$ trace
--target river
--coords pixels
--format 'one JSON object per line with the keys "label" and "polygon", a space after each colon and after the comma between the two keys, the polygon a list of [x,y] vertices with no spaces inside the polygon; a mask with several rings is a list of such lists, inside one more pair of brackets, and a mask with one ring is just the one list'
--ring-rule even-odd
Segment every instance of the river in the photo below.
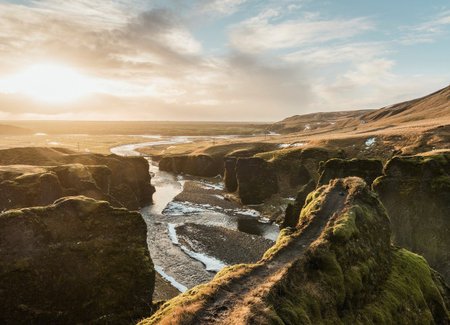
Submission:
{"label": "river", "polygon": [[[272,240],[276,240],[279,230],[277,226],[265,222],[256,211],[249,209],[243,209],[239,211],[225,211],[219,207],[209,206],[200,206],[187,202],[173,202],[174,198],[182,192],[185,181],[184,177],[175,175],[159,170],[158,165],[152,161],[150,157],[144,157],[149,161],[152,183],[155,187],[156,191],[153,196],[153,204],[145,207],[140,211],[147,225],[147,239],[149,250],[157,272],[181,292],[201,283],[208,281],[213,277],[216,271],[226,265],[212,256],[208,256],[200,252],[191,252],[177,242],[175,226],[186,223],[193,223],[217,226],[259,235]],[[141,156],[137,149],[158,145],[175,145],[194,141],[200,137],[178,136],[174,137],[146,136],[151,141],[135,144],[129,144],[111,148],[112,153],[122,156]],[[198,183],[202,186],[209,186],[216,189],[223,189],[223,182],[219,179],[205,179],[189,177],[189,181]]]}

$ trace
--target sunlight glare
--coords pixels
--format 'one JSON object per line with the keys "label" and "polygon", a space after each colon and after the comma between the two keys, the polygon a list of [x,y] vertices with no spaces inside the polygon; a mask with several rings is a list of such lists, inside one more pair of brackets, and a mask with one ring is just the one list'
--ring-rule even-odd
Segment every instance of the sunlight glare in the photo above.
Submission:
{"label": "sunlight glare", "polygon": [[82,75],[72,68],[63,65],[51,64],[38,64],[29,67],[12,77],[4,83],[7,87],[8,92],[13,93],[20,93],[39,101],[50,103],[65,103],[74,101],[88,95],[92,90],[92,81],[88,78]]}

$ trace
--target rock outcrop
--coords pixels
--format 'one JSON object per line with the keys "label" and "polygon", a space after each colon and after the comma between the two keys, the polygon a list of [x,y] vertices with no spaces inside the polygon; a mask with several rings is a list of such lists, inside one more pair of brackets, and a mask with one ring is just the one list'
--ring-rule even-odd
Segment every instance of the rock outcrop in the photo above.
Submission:
{"label": "rock outcrop", "polygon": [[[151,203],[154,189],[151,183],[148,161],[141,157],[122,157],[115,155],[104,155],[88,153],[84,154],[75,153],[66,149],[42,148],[15,148],[11,149],[0,150],[0,165],[16,168],[15,172],[8,171],[8,167],[1,168],[0,187],[13,192],[22,190],[22,186],[33,198],[24,198],[25,203],[30,200],[31,205],[12,205],[12,207],[20,207],[49,204],[55,199],[65,195],[84,195],[98,199],[104,199],[109,201],[115,206],[122,206],[134,210]],[[18,165],[40,166],[36,173],[26,171],[26,167],[22,168],[26,172],[20,172]],[[7,202],[3,204],[7,209],[10,199],[14,202],[14,198],[6,197]],[[36,198],[36,196],[42,195],[44,197]]]}
{"label": "rock outcrop", "polygon": [[239,158],[236,163],[236,176],[238,184],[237,192],[240,199],[243,204],[259,204],[263,202],[272,195],[278,192],[278,184],[277,177],[270,163],[261,158],[254,158]]}
{"label": "rock outcrop", "polygon": [[106,200],[117,206],[122,205],[113,197],[109,193],[111,173],[110,169],[105,166],[86,166],[79,164],[72,165],[63,165],[55,167],[15,166],[0,166],[0,211],[25,207],[44,206],[52,203],[57,199],[67,196],[81,195],[93,198],[99,200]]}
{"label": "rock outcrop", "polygon": [[48,206],[9,211],[0,215],[0,324],[74,324],[79,323],[126,324],[151,314],[151,308],[155,274],[146,241],[146,224],[138,213],[112,207],[108,202],[95,200],[84,197],[67,197],[59,200]]}
{"label": "rock outcrop", "polygon": [[438,155],[424,156],[396,157],[390,160],[385,167],[384,176],[376,179],[373,185],[374,190],[378,193],[383,204],[386,208],[391,219],[393,239],[396,244],[424,256],[433,268],[442,273],[446,281],[450,282],[450,153],[444,153]]}
{"label": "rock outcrop", "polygon": [[274,150],[277,144],[262,142],[238,142],[236,143],[230,143],[214,145],[200,148],[188,154],[166,155],[159,157],[159,165],[160,169],[165,171],[179,174],[180,173],[188,174],[193,176],[208,177],[213,177],[219,175],[224,175],[224,161],[229,157],[251,157],[258,153]]}
{"label": "rock outcrop", "polygon": [[191,155],[169,156],[164,157],[160,159],[159,166],[160,170],[164,171],[171,172],[178,174],[187,174],[195,176],[208,177],[212,177],[223,174],[223,159],[216,159],[208,155],[204,154],[200,154],[198,155]]}
{"label": "rock outcrop", "polygon": [[[280,189],[285,192],[285,195],[291,194],[291,192],[295,193],[303,186],[309,183],[312,179],[316,184],[320,175],[318,172],[320,164],[332,158],[344,155],[341,153],[319,148],[312,147],[298,150],[281,150],[275,153],[272,159],[270,160],[276,172],[279,181]],[[265,157],[270,158],[265,153]]]}
{"label": "rock outcrop", "polygon": [[268,250],[260,261],[254,264],[242,264],[227,268],[218,273],[210,283],[196,287],[164,304],[151,318],[141,321],[140,325],[155,324],[324,324],[449,324],[448,290],[422,257],[391,245],[389,218],[377,197],[360,178],[334,179],[329,185],[320,187],[309,196],[295,231],[283,230],[274,246]]}
{"label": "rock outcrop", "polygon": [[378,177],[382,175],[383,165],[381,161],[372,159],[351,159],[349,160],[334,158],[325,162],[320,168],[319,173],[321,174],[318,183],[320,185],[324,185],[328,184],[330,180],[337,178],[343,178],[353,176],[363,178],[369,186]]}
{"label": "rock outcrop", "polygon": [[293,204],[289,203],[285,211],[284,219],[281,224],[281,229],[289,227],[296,227],[298,223],[300,216],[300,212],[306,201],[307,197],[316,187],[315,181],[311,180],[308,184],[304,185],[298,193]]}
{"label": "rock outcrop", "polygon": [[237,179],[236,172],[237,157],[226,157],[224,161],[224,181],[225,187],[228,192],[234,192],[236,191],[238,187],[238,183]]}
{"label": "rock outcrop", "polygon": [[331,158],[343,154],[319,148],[307,148],[303,149],[270,151],[257,154],[252,157],[239,157],[229,156],[225,158],[225,175],[224,180],[226,188],[229,192],[236,192],[243,204],[262,204],[274,194],[279,194],[284,197],[295,195],[299,191],[305,188],[310,188],[309,184],[317,182],[319,178],[318,169],[321,163]]}

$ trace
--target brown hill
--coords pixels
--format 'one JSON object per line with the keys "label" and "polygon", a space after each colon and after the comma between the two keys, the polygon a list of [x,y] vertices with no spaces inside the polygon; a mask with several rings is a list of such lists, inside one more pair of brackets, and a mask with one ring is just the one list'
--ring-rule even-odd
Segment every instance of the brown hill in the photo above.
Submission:
{"label": "brown hill", "polygon": [[346,122],[352,119],[358,119],[362,116],[372,113],[372,110],[357,110],[355,111],[325,112],[321,112],[302,115],[296,115],[285,119],[270,126],[269,131],[280,133],[288,133],[322,129],[334,129],[334,126],[338,123]]}
{"label": "brown hill", "polygon": [[416,99],[389,106],[365,114],[360,118],[367,123],[377,123],[381,122],[386,123],[401,123],[440,118],[450,118],[450,86],[442,89],[429,95]]}
{"label": "brown hill", "polygon": [[439,125],[444,123],[450,121],[450,86],[449,86],[426,96],[412,100],[388,106],[375,110],[365,110],[319,113],[293,116],[272,125],[269,130],[274,132],[285,133],[301,132],[314,133],[313,131],[319,131],[323,132],[361,130],[373,131],[401,125],[413,124],[416,128],[419,125]]}

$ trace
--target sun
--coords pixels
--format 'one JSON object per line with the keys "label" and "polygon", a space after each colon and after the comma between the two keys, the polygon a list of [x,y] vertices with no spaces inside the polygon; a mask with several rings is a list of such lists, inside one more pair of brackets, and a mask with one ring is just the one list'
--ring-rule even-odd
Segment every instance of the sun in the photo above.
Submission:
{"label": "sun", "polygon": [[92,81],[71,67],[63,65],[43,63],[30,66],[7,80],[5,83],[10,93],[19,93],[30,97],[35,100],[54,104],[72,102],[88,95],[92,89]]}

